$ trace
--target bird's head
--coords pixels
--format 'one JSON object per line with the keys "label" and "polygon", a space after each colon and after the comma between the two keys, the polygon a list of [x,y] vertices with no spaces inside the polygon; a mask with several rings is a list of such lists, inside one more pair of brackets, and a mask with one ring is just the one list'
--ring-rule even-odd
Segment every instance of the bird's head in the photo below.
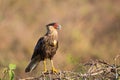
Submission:
{"label": "bird's head", "polygon": [[56,30],[60,30],[61,29],[61,25],[60,25],[56,23],[51,23],[47,25],[46,24],[47,30],[51,31]]}

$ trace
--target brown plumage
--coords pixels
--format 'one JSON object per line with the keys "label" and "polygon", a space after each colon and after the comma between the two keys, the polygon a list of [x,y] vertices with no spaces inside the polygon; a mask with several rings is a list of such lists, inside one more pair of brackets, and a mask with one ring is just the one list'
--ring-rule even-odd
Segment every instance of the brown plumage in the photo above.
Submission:
{"label": "brown plumage", "polygon": [[44,35],[46,36],[41,37],[38,41],[35,47],[31,60],[29,64],[25,70],[25,72],[29,72],[35,69],[38,64],[40,61],[44,61],[44,67],[45,73],[47,71],[46,66],[46,62],[45,61],[46,59],[50,59],[51,61],[52,66],[52,70],[53,72],[57,72],[57,71],[54,67],[52,59],[54,55],[55,55],[58,48],[58,34],[57,29],[61,28],[59,27],[61,26],[56,23],[53,23],[46,25],[47,31],[48,32]]}

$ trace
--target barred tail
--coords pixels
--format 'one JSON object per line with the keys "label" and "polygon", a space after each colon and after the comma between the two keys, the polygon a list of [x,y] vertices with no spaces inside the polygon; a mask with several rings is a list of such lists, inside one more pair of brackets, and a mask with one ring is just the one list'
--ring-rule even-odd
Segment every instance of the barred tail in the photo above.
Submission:
{"label": "barred tail", "polygon": [[36,68],[39,62],[38,60],[34,59],[33,58],[27,67],[26,66],[25,72],[30,72]]}

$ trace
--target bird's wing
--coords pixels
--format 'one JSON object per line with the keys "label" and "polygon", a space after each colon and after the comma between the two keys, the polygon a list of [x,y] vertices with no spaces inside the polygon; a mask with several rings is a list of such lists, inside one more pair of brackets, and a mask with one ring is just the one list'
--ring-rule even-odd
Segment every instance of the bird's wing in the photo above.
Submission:
{"label": "bird's wing", "polygon": [[35,57],[39,55],[39,51],[42,47],[42,46],[44,43],[45,42],[44,37],[41,37],[38,41],[34,49],[34,52],[31,58],[31,60]]}

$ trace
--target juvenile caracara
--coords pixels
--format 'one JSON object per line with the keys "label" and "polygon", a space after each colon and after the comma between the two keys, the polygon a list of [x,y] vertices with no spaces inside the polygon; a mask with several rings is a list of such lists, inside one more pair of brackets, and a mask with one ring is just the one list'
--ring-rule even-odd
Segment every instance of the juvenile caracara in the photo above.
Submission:
{"label": "juvenile caracara", "polygon": [[50,59],[52,67],[52,72],[57,72],[57,71],[54,66],[53,64],[53,60],[52,59],[54,55],[55,55],[58,48],[58,34],[57,29],[58,31],[61,27],[59,24],[55,23],[51,23],[47,25],[46,24],[47,32],[44,36],[39,39],[34,49],[34,50],[31,60],[29,64],[25,70],[25,72],[29,72],[35,69],[40,61],[43,61],[44,65],[44,72],[47,72],[46,63],[46,59]]}

